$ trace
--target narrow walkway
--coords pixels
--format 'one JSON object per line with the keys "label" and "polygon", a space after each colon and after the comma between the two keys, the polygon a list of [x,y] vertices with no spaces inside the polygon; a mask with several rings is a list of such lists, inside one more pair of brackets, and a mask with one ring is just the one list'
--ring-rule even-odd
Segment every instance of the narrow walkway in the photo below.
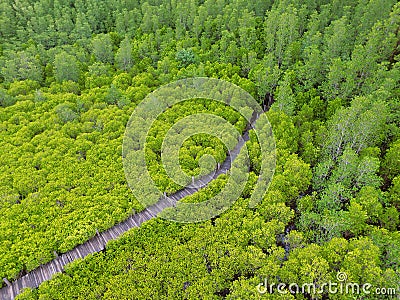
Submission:
{"label": "narrow walkway", "polygon": [[11,283],[4,279],[3,280],[8,285],[0,290],[0,300],[12,300],[25,288],[36,288],[45,281],[49,280],[57,273],[63,272],[65,266],[75,260],[85,257],[90,254],[99,252],[105,249],[106,245],[110,240],[114,240],[121,236],[122,234],[135,227],[139,227],[142,223],[155,217],[166,208],[174,206],[176,202],[189,195],[194,193],[222,174],[227,172],[231,167],[231,163],[238,155],[245,142],[249,140],[249,131],[252,127],[259,116],[254,113],[251,121],[251,125],[248,125],[241,139],[227,157],[223,164],[213,173],[205,176],[179,191],[168,197],[162,197],[158,202],[142,211],[131,216],[123,222],[117,224],[105,231],[97,234],[86,242],[59,256],[46,264],[42,265],[20,278]]}

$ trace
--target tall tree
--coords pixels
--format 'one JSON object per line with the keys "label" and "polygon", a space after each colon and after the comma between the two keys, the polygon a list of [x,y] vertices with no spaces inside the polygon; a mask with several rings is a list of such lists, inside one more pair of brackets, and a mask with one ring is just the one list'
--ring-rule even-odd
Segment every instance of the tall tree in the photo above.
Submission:
{"label": "tall tree", "polygon": [[24,50],[16,52],[13,51],[7,54],[8,57],[2,70],[2,74],[6,82],[11,82],[15,80],[22,80],[29,79],[37,81],[42,81],[42,68],[39,59],[32,51]]}
{"label": "tall tree", "polygon": [[117,52],[115,57],[115,61],[117,65],[117,67],[125,71],[129,70],[132,66],[133,65],[132,52],[132,46],[130,38],[127,35],[122,42],[121,41],[120,46]]}
{"label": "tall tree", "polygon": [[77,82],[79,79],[79,68],[78,63],[75,57],[63,51],[64,52],[59,53],[55,56],[54,63],[54,71],[55,79],[59,82],[65,81],[69,80]]}
{"label": "tall tree", "polygon": [[388,111],[385,103],[381,101],[376,101],[371,97],[357,97],[352,102],[350,107],[339,109],[328,123],[328,129],[326,133],[320,133],[324,135],[323,152],[324,157],[329,157],[334,160],[338,158],[344,150],[346,146],[349,146],[358,153],[363,149],[372,145],[377,145],[382,138],[388,116]]}
{"label": "tall tree", "polygon": [[332,59],[336,58],[340,58],[343,60],[348,60],[350,57],[350,52],[352,48],[352,44],[354,43],[353,35],[349,23],[347,16],[344,16],[338,20],[334,20],[326,30],[324,36],[324,53],[325,63],[329,64]]}
{"label": "tall tree", "polygon": [[92,44],[93,52],[95,57],[99,62],[108,63],[112,63],[114,58],[113,50],[113,46],[111,38],[109,34],[99,34],[92,39]]}
{"label": "tall tree", "polygon": [[82,39],[85,40],[91,37],[92,31],[85,15],[84,12],[78,10],[76,16],[75,22],[75,26],[71,34],[74,40],[80,40]]}
{"label": "tall tree", "polygon": [[291,116],[295,113],[296,105],[296,100],[293,92],[291,87],[291,83],[293,75],[293,72],[286,72],[283,79],[280,83],[276,91],[276,102],[271,106],[280,110],[281,110],[286,114],[290,116]]}

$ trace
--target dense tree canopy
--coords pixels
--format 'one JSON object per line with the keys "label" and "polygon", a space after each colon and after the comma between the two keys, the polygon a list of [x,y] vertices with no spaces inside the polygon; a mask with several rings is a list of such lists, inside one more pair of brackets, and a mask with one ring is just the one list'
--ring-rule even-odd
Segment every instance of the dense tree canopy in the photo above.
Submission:
{"label": "dense tree canopy", "polygon": [[[340,295],[307,293],[298,295],[259,294],[256,287],[266,279],[276,283],[322,283],[336,279],[337,271],[345,272],[350,282],[369,283],[375,287],[400,288],[400,99],[400,5],[395,0],[211,1],[36,0],[3,0],[0,4],[0,189],[0,278],[14,279],[82,243],[94,235],[144,208],[132,194],[125,180],[121,155],[123,137],[128,119],[138,103],[159,86],[179,79],[198,76],[224,79],[245,89],[265,108],[276,140],[276,170],[269,188],[258,205],[249,208],[249,203],[260,174],[262,154],[256,135],[251,131],[246,145],[250,156],[248,180],[239,200],[228,210],[212,220],[194,224],[180,224],[156,218],[129,232],[120,239],[108,245],[105,251],[69,265],[66,271],[38,288],[24,292],[19,299],[248,299],[284,297],[288,299],[341,299]],[[241,112],[207,99],[190,99],[167,109],[154,123],[146,139],[146,163],[153,179],[162,191],[173,193],[184,186],[172,180],[162,164],[162,143],[168,131],[184,117],[198,113],[209,113],[223,118],[242,133],[247,125]],[[225,160],[230,149],[214,136],[204,133],[190,136],[179,147],[179,163],[185,174],[196,178]],[[231,177],[228,172],[183,201],[202,202],[218,194]],[[387,295],[363,295],[364,299],[387,299]]]}

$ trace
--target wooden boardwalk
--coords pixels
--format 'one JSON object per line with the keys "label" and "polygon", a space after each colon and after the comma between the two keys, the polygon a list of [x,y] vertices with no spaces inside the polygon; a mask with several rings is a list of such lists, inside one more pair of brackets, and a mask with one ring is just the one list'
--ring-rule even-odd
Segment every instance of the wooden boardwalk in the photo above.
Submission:
{"label": "wooden boardwalk", "polygon": [[12,300],[25,288],[36,288],[45,281],[49,280],[57,273],[63,272],[65,266],[75,260],[85,257],[90,254],[99,252],[105,249],[107,243],[112,240],[116,239],[129,230],[135,227],[139,227],[142,223],[155,217],[166,208],[174,206],[176,202],[189,195],[194,193],[222,174],[228,172],[231,167],[231,162],[236,158],[244,144],[249,138],[249,131],[259,116],[254,113],[250,125],[248,125],[242,137],[235,147],[216,171],[211,174],[205,176],[172,195],[165,197],[161,197],[158,202],[140,212],[129,217],[124,221],[115,225],[107,230],[97,234],[86,242],[59,256],[46,264],[42,265],[16,280],[11,283],[6,279],[2,280],[8,285],[0,289],[0,300]]}

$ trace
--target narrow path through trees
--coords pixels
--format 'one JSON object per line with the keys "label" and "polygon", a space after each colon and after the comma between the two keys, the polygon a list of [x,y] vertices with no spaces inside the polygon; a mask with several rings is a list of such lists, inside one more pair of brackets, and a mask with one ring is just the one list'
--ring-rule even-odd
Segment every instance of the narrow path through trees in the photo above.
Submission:
{"label": "narrow path through trees", "polygon": [[249,140],[249,131],[253,126],[258,118],[258,114],[254,113],[251,120],[240,140],[235,147],[229,154],[223,164],[213,173],[205,176],[179,191],[167,197],[160,198],[158,202],[140,212],[129,217],[124,221],[115,225],[107,230],[97,234],[86,242],[59,256],[46,264],[42,265],[16,280],[11,283],[5,278],[2,280],[8,285],[0,290],[0,300],[12,300],[25,288],[36,288],[45,281],[49,280],[57,273],[63,272],[66,265],[78,259],[83,258],[90,254],[99,252],[105,249],[107,243],[112,240],[116,239],[129,230],[135,227],[139,227],[142,223],[155,217],[166,208],[173,206],[180,200],[185,197],[194,193],[222,174],[227,173],[231,167],[231,163],[237,156],[240,152],[245,142]]}

